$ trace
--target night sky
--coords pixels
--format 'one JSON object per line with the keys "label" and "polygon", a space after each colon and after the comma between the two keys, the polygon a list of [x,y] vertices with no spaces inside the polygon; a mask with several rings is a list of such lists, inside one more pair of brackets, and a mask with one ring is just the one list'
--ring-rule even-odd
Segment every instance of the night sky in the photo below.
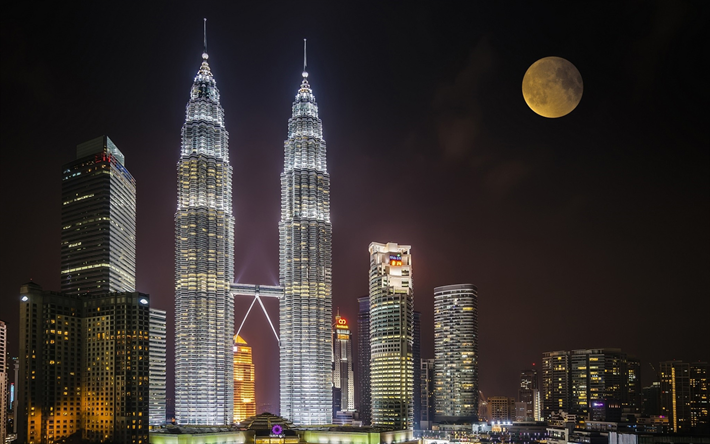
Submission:
{"label": "night sky", "polygon": [[[710,5],[705,2],[488,2],[484,3],[244,2],[96,2],[14,2],[2,15],[1,176],[3,237],[0,268],[0,318],[8,321],[12,355],[18,352],[19,285],[32,279],[46,290],[59,290],[61,165],[74,159],[76,145],[106,133],[118,146],[138,184],[137,290],[152,295],[152,306],[167,310],[172,324],[174,291],[174,218],[181,128],[192,82],[201,62],[203,16],[208,18],[208,53],[224,107],[234,173],[235,277],[245,283],[278,284],[278,228],[283,150],[291,104],[301,80],[303,38],[308,38],[309,78],[320,108],[331,176],[333,239],[333,306],[355,325],[358,298],[368,292],[369,242],[412,244],[415,308],[422,312],[422,357],[433,357],[433,287],[468,282],[479,287],[480,386],[486,396],[516,396],[520,370],[541,360],[542,351],[615,346],[641,359],[644,385],[654,379],[649,363],[672,359],[709,360],[710,351],[710,155],[706,32]],[[522,99],[521,81],[529,65],[547,55],[571,60],[584,78],[584,93],[580,105],[568,116],[550,120],[533,113]],[[278,347],[261,312],[254,311],[241,334],[253,346],[257,370],[257,402],[278,405]],[[236,302],[237,325],[251,300],[246,297]],[[278,303],[267,299],[266,306],[277,320]],[[170,326],[168,347],[172,355],[173,332]],[[172,356],[167,378],[172,386]]]}

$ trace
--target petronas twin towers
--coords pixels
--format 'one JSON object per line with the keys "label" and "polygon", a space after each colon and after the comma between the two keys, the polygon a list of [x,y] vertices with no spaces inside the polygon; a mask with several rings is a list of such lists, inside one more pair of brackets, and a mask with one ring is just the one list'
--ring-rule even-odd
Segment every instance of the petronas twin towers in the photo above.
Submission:
{"label": "petronas twin towers", "polygon": [[[234,216],[232,210],[232,170],[228,156],[228,139],[220,97],[205,51],[202,63],[192,86],[182,133],[182,148],[178,166],[178,203],[175,218],[176,245],[175,250],[176,308],[175,341],[175,411],[178,424],[219,425],[231,423],[233,406],[232,341],[234,334],[234,293],[230,288],[233,282],[234,244]],[[304,69],[302,82],[292,107],[292,116],[288,123],[288,138],[284,144],[284,170],[281,176],[281,219],[279,223],[279,272],[283,294],[280,298],[280,414],[299,425],[328,424],[332,418],[330,321],[332,308],[331,260],[330,181],[326,166],[326,148],[316,101],[306,77],[304,48]]]}

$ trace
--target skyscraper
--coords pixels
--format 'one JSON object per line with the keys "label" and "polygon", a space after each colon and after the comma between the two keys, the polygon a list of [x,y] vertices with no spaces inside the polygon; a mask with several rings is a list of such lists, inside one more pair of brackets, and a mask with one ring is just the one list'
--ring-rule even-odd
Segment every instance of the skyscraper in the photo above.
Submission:
{"label": "skyscraper", "polygon": [[413,427],[416,430],[421,430],[421,425],[420,427],[422,404],[422,379],[421,356],[421,313],[418,311],[414,311],[413,322],[413,346],[412,353],[414,366],[413,379],[413,410],[414,414]]}
{"label": "skyscraper", "polygon": [[252,349],[240,335],[234,335],[233,357],[234,377],[234,405],[233,422],[239,423],[248,418],[256,415],[255,386],[255,369],[252,357]]}
{"label": "skyscraper", "polygon": [[434,392],[435,392],[434,379],[435,360],[431,358],[429,359],[421,359],[420,362],[421,384],[421,397],[420,426],[420,430],[430,430],[435,417]]}
{"label": "skyscraper", "polygon": [[[220,104],[220,95],[205,52],[202,57],[202,63],[194,80],[186,108],[186,119],[182,129],[182,144],[180,158],[177,165],[178,185],[178,200],[175,218],[175,289],[175,401],[176,419],[179,424],[213,425],[230,424],[233,416],[233,388],[232,337],[234,333],[233,298],[229,287],[233,279],[234,219],[232,212],[232,173],[228,153],[228,134],[224,125],[224,111]],[[194,376],[197,369],[200,377]]]}
{"label": "skyscraper", "polygon": [[414,305],[410,246],[393,243],[382,244],[373,242],[369,245],[370,261],[369,284],[371,356],[370,366],[372,413],[372,424],[378,426],[388,426],[397,429],[413,429],[413,309]]}
{"label": "skyscraper", "polygon": [[280,304],[280,413],[297,425],[326,424],[332,421],[331,357],[332,351],[331,325],[332,305],[332,279],[331,246],[332,230],[330,216],[330,179],[326,164],[326,147],[316,101],[308,81],[305,63],[301,84],[292,106],[292,116],[288,122],[288,137],[284,144],[284,170],[281,176],[281,218],[279,223],[280,255],[280,282],[284,292]]}
{"label": "skyscraper", "polygon": [[149,405],[149,424],[152,426],[159,426],[165,424],[166,420],[166,330],[167,326],[166,319],[166,311],[150,308],[149,374]]}
{"label": "skyscraper", "polygon": [[352,347],[352,333],[346,319],[338,314],[336,315],[333,327],[333,371],[332,382],[334,388],[340,389],[340,403],[334,413],[334,418],[337,411],[354,411],[355,407],[354,394],[355,390],[353,364]]}
{"label": "skyscraper", "polygon": [[357,361],[358,375],[358,387],[359,403],[358,408],[363,425],[371,425],[371,401],[370,378],[370,360],[371,356],[370,349],[370,311],[369,296],[365,296],[358,298],[358,304],[359,308],[358,315],[358,357]]}
{"label": "skyscraper", "polygon": [[102,136],[78,145],[76,151],[76,160],[65,165],[62,172],[61,291],[66,294],[105,294],[109,292],[135,291],[136,184],[135,180],[125,167],[125,157],[108,136]]}
{"label": "skyscraper", "polygon": [[435,361],[435,409],[437,421],[476,421],[478,410],[478,321],[477,288],[471,284],[456,284],[434,288],[434,339]]}
{"label": "skyscraper", "polygon": [[556,351],[552,352],[544,352],[542,359],[542,388],[543,416],[548,419],[552,413],[562,410],[569,413],[570,401],[570,388],[569,375],[570,357],[568,351]]}
{"label": "skyscraper", "polygon": [[521,375],[518,400],[525,404],[525,420],[530,421],[536,420],[535,417],[535,411],[540,408],[536,404],[538,392],[538,374],[536,368],[529,368],[521,371]]}
{"label": "skyscraper", "polygon": [[660,402],[661,414],[668,417],[671,430],[676,433],[686,433],[691,432],[708,433],[708,408],[710,407],[708,397],[708,362],[699,362],[668,361],[660,363],[659,373],[660,377]]}

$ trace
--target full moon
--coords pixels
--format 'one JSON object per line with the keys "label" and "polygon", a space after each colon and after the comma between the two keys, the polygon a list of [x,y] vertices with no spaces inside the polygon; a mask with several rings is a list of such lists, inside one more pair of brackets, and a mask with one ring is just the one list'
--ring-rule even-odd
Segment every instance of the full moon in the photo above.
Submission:
{"label": "full moon", "polygon": [[532,64],[525,73],[522,84],[522,93],[527,104],[535,113],[547,118],[557,118],[567,115],[576,108],[581,99],[583,91],[583,82],[580,73],[572,63],[563,58],[557,57],[545,57]]}

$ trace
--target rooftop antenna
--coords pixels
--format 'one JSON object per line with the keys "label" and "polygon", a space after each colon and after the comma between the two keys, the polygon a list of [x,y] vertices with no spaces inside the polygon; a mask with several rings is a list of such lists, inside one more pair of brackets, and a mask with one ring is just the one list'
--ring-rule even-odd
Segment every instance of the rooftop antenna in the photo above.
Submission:
{"label": "rooftop antenna", "polygon": [[307,60],[306,45],[307,39],[304,38],[304,48],[303,52],[304,52],[303,72],[303,77],[307,77],[308,75],[307,70],[306,72],[307,64]]}
{"label": "rooftop antenna", "polygon": [[203,33],[203,43],[204,47],[203,54],[203,58],[207,59],[207,52],[206,48],[207,48],[206,28],[206,18],[204,18]]}

